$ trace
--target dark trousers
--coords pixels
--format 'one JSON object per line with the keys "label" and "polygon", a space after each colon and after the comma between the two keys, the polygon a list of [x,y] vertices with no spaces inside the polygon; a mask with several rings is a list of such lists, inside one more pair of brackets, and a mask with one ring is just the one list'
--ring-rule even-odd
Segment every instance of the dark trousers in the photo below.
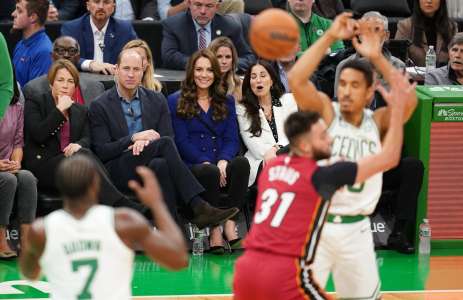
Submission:
{"label": "dark trousers", "polygon": [[182,160],[171,137],[161,137],[144,148],[143,152],[139,156],[134,156],[131,151],[126,152],[116,159],[106,163],[107,169],[116,186],[123,191],[127,190],[127,184],[129,180],[138,178],[135,171],[136,167],[141,165],[148,166],[156,175],[162,189],[166,204],[173,216],[176,216],[177,206],[177,199],[181,200],[179,204],[184,207],[188,206],[193,198],[203,192],[204,188],[202,187]]}
{"label": "dark trousers", "polygon": [[[140,203],[127,199],[115,186],[111,180],[104,166],[92,152],[92,151],[86,148],[82,148],[76,153],[85,155],[91,158],[95,161],[95,165],[101,178],[100,183],[100,194],[99,196],[100,204],[111,206],[124,207],[130,207],[140,212],[144,212],[144,206]],[[56,191],[55,178],[55,173],[58,166],[61,161],[66,158],[62,153],[45,162],[37,168],[32,171],[38,180],[38,189],[44,191]]]}
{"label": "dark trousers", "polygon": [[[218,167],[213,164],[199,164],[191,166],[191,171],[205,189],[205,191],[200,195],[213,206],[222,208],[243,207],[245,200],[250,169],[248,160],[244,157],[239,156],[231,160],[228,164],[226,169],[227,177],[227,185],[221,189],[220,184],[220,172]],[[223,198],[222,194],[225,194]]]}
{"label": "dark trousers", "polygon": [[383,174],[383,190],[393,190],[397,192],[397,196],[393,204],[393,208],[396,220],[409,225],[415,224],[416,218],[416,211],[419,193],[422,185],[424,173],[424,168],[423,164],[420,160],[413,157],[406,157],[401,159],[399,165],[395,168],[388,171]]}

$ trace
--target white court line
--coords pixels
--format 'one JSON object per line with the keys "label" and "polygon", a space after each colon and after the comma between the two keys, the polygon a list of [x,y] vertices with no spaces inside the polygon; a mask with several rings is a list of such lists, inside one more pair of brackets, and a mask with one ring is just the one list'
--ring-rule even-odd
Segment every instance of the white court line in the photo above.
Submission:
{"label": "white court line", "polygon": [[[164,298],[181,298],[186,297],[190,298],[213,297],[230,297],[234,295],[232,294],[196,294],[194,295],[177,295],[155,296],[134,296],[131,298],[136,299],[143,299]],[[419,290],[397,291],[381,291],[381,294],[402,294],[400,293],[409,294],[417,294],[440,293],[459,293],[463,292],[463,289],[459,289],[457,290]],[[328,294],[336,294],[333,292],[328,292]]]}

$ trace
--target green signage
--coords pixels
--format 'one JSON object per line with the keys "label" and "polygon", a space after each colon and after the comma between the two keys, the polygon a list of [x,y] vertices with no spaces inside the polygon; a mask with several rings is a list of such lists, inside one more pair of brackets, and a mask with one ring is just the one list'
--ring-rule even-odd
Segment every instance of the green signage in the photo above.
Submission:
{"label": "green signage", "polygon": [[434,104],[433,113],[433,121],[440,122],[463,122],[463,103],[436,103]]}

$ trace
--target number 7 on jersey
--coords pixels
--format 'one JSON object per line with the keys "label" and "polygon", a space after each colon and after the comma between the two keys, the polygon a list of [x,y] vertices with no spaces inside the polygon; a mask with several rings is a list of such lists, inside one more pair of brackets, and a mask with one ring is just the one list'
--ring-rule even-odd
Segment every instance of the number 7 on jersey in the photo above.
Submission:
{"label": "number 7 on jersey", "polygon": [[285,216],[295,197],[295,193],[291,192],[285,192],[279,195],[276,189],[271,188],[264,191],[262,195],[262,204],[260,210],[255,214],[254,221],[255,224],[259,224],[266,220],[269,216],[271,212],[272,207],[280,200],[276,212],[273,217],[270,224],[273,227],[279,227],[281,224]]}

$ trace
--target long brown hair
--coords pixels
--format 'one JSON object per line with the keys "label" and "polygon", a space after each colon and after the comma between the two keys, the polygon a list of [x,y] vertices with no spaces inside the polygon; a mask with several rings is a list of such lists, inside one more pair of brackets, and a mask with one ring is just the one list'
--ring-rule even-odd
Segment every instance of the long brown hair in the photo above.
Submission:
{"label": "long brown hair", "polygon": [[215,39],[210,43],[209,47],[212,52],[216,55],[218,50],[222,47],[229,48],[232,53],[232,65],[231,69],[222,75],[223,82],[224,88],[227,93],[231,94],[236,92],[235,90],[240,88],[240,78],[236,74],[237,67],[238,57],[237,51],[231,39],[222,36]]}
{"label": "long brown hair", "polygon": [[214,54],[209,49],[201,49],[193,54],[188,61],[185,80],[181,83],[181,89],[180,98],[177,107],[177,114],[183,118],[190,119],[200,115],[200,107],[198,103],[197,87],[194,78],[194,71],[196,63],[199,58],[203,57],[209,60],[211,64],[214,76],[214,80],[212,84],[209,88],[209,95],[211,98],[211,105],[213,120],[218,121],[223,120],[227,117],[228,111],[226,103],[227,100],[226,93],[223,87],[222,82],[219,64]]}
{"label": "long brown hair", "polygon": [[142,81],[143,87],[159,92],[161,92],[162,88],[162,84],[154,77],[154,67],[153,56],[150,48],[146,41],[139,39],[135,39],[137,40],[132,40],[125,44],[123,50],[129,49],[140,48],[145,51],[148,62],[148,67],[144,71]]}
{"label": "long brown hair", "polygon": [[[437,36],[441,35],[444,43],[443,48],[446,51],[451,39],[455,31],[455,23],[449,18],[446,0],[440,0],[440,5],[433,18],[434,29]],[[418,47],[422,47],[423,41],[423,33],[425,30],[425,21],[426,17],[422,11],[420,5],[419,0],[414,0],[414,7],[412,15],[412,26],[413,32],[412,43]]]}
{"label": "long brown hair", "polygon": [[260,116],[259,114],[260,108],[259,100],[252,90],[250,83],[252,70],[255,66],[260,65],[266,69],[273,83],[272,87],[270,88],[270,92],[272,99],[279,99],[284,93],[284,88],[278,75],[276,71],[268,61],[260,60],[248,67],[245,75],[242,88],[243,98],[241,104],[245,107],[246,113],[247,118],[251,121],[251,125],[247,130],[254,136],[258,137],[261,136],[262,130],[262,126]]}

